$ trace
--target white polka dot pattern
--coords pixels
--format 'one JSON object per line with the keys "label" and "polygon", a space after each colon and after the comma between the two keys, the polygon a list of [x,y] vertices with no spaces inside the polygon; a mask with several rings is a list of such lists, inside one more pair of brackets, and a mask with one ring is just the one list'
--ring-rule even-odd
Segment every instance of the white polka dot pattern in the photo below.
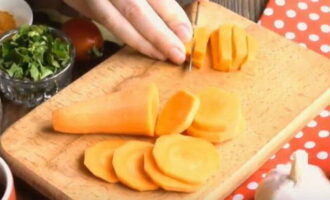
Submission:
{"label": "white polka dot pattern", "polygon": [[317,122],[314,120],[310,121],[307,125],[308,127],[313,128],[317,126]]}
{"label": "white polka dot pattern", "polygon": [[317,158],[321,160],[326,160],[328,157],[328,153],[324,151],[320,151],[322,152],[317,153]]}
{"label": "white polka dot pattern", "polygon": [[319,36],[315,34],[310,34],[309,36],[309,40],[313,41],[314,42],[318,41],[319,40]]}
{"label": "white polka dot pattern", "polygon": [[295,136],[295,138],[302,138],[304,134],[302,131],[299,131]]}
{"label": "white polka dot pattern", "polygon": [[268,16],[274,15],[272,14],[274,13],[273,9],[269,8],[267,8],[264,10],[264,14]]}
{"label": "white polka dot pattern", "polygon": [[278,20],[274,21],[274,26],[279,29],[283,28],[284,26],[284,22],[281,20]]}
{"label": "white polka dot pattern", "polygon": [[299,2],[298,4],[298,8],[302,10],[304,10],[308,9],[308,7],[307,3],[303,2]]}
{"label": "white polka dot pattern", "polygon": [[232,200],[243,200],[244,198],[245,197],[241,194],[237,194],[233,196]]}
{"label": "white polka dot pattern", "polygon": [[286,2],[284,1],[286,0],[275,0],[275,3],[279,6],[284,6]]}
{"label": "white polka dot pattern", "polygon": [[296,11],[295,11],[291,9],[286,12],[287,17],[292,18],[296,17]]}
{"label": "white polka dot pattern", "polygon": [[310,15],[309,13],[309,18],[314,21],[319,20],[320,16],[316,13],[311,13]]}
{"label": "white polka dot pattern", "polygon": [[258,183],[256,182],[252,182],[248,184],[247,187],[247,188],[251,190],[255,190],[258,186]]}
{"label": "white polka dot pattern", "polygon": [[328,130],[321,130],[321,132],[320,130],[318,134],[320,138],[325,138],[329,137],[330,134]]}
{"label": "white polka dot pattern", "polygon": [[303,31],[307,30],[308,26],[307,25],[305,22],[299,22],[297,25],[298,30]]}
{"label": "white polka dot pattern", "polygon": [[328,110],[323,110],[322,112],[321,110],[320,116],[326,118],[324,117],[329,117],[330,115],[330,111]]}
{"label": "white polka dot pattern", "polygon": [[314,141],[309,141],[305,143],[304,146],[306,149],[310,149],[314,148],[316,144],[315,143]]}

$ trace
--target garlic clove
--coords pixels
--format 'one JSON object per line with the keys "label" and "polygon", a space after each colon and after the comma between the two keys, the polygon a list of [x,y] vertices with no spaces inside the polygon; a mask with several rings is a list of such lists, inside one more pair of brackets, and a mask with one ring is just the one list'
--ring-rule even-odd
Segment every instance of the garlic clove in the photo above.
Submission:
{"label": "garlic clove", "polygon": [[308,164],[308,155],[306,151],[302,150],[297,150],[293,155],[293,160],[291,163],[291,168],[289,178],[295,182],[295,184],[299,183],[301,181],[304,169]]}

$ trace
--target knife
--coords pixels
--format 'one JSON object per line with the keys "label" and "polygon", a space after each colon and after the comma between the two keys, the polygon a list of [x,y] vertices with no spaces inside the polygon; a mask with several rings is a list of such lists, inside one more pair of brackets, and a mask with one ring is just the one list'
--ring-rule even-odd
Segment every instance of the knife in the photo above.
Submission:
{"label": "knife", "polygon": [[[187,61],[187,65],[184,68],[184,70],[189,72],[190,71],[192,70],[193,64],[193,56],[195,48],[195,40],[193,40],[191,53],[188,63]],[[194,37],[194,30],[198,23],[199,13],[200,2],[198,0],[197,4],[195,17],[193,21],[193,39]]]}

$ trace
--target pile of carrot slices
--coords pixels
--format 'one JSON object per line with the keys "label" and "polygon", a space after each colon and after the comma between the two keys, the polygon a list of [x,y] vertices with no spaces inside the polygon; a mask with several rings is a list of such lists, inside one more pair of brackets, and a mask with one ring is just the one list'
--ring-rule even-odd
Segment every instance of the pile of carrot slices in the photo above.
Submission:
{"label": "pile of carrot slices", "polygon": [[206,88],[195,94],[185,90],[180,90],[168,99],[163,107],[159,112],[159,97],[157,85],[151,83],[136,86],[132,89],[127,89],[103,96],[98,97],[61,108],[53,112],[53,126],[56,131],[71,134],[117,134],[158,137],[154,143],[138,140],[111,139],[94,144],[85,150],[84,163],[91,173],[103,180],[112,183],[120,182],[130,188],[140,191],[149,191],[161,188],[168,191],[185,192],[192,192],[197,190],[211,177],[216,173],[220,166],[217,148],[212,143],[220,143],[235,138],[244,128],[245,124],[240,99],[237,95],[215,87]]}

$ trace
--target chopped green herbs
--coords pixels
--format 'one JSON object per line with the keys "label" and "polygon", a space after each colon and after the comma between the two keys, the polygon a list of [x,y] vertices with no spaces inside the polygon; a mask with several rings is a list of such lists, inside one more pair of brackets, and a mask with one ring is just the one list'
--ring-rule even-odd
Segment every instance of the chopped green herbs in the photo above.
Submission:
{"label": "chopped green herbs", "polygon": [[23,80],[30,79],[28,80],[39,81],[61,70],[68,62],[70,57],[69,50],[69,44],[56,36],[45,26],[39,25],[33,25],[31,26],[22,26],[16,34],[15,34],[9,39],[0,44],[0,69],[6,72],[12,78]]}

